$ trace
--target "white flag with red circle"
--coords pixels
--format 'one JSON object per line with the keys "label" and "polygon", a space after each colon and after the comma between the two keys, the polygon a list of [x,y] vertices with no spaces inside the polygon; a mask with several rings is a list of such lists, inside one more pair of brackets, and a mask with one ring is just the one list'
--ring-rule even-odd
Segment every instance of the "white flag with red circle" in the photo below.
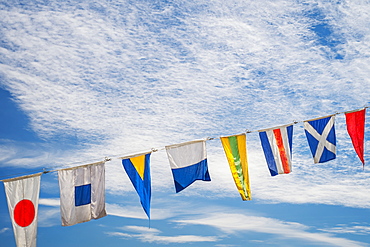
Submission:
{"label": "white flag with red circle", "polygon": [[8,204],[9,212],[12,221],[13,229],[17,246],[32,247],[36,246],[37,224],[38,203],[39,197],[41,173],[31,175],[15,178],[3,180]]}

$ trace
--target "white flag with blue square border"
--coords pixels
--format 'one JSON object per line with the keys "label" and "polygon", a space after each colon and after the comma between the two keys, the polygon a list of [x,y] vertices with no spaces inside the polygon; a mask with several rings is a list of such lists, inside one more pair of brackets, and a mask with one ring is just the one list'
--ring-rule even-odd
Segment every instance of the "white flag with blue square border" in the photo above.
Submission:
{"label": "white flag with blue square border", "polygon": [[58,173],[60,192],[60,205],[62,226],[68,226],[88,221],[92,219],[98,219],[107,215],[105,208],[105,163],[102,162],[81,166],[59,170]]}
{"label": "white flag with blue square border", "polygon": [[335,117],[333,114],[332,116],[324,117],[317,119],[312,120],[304,121],[304,127],[306,135],[310,148],[312,154],[314,159],[314,163],[323,163],[336,158],[336,139],[334,123],[335,123]]}

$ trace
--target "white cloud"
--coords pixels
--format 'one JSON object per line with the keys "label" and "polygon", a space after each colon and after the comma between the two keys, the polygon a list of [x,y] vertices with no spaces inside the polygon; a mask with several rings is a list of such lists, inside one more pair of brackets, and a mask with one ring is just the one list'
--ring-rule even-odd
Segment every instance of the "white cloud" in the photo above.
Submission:
{"label": "white cloud", "polygon": [[41,207],[39,208],[38,217],[38,226],[43,227],[50,227],[58,225],[61,225],[60,209],[55,207],[49,208],[51,207],[45,208],[46,207]]}
{"label": "white cloud", "polygon": [[[122,217],[140,219],[147,219],[147,217],[143,210],[140,206],[121,206],[117,204],[106,203],[106,209],[108,214],[111,215]],[[153,220],[157,220],[166,219],[171,217],[174,216],[174,212],[165,211],[161,209],[153,208],[151,210],[151,219]],[[140,201],[137,201],[137,204],[140,205]]]}
{"label": "white cloud", "polygon": [[[109,157],[113,158],[106,166],[107,211],[109,215],[134,219],[147,220],[134,189],[117,157],[205,137],[216,137],[240,133],[247,129],[256,130],[358,108],[369,103],[370,25],[368,16],[370,5],[359,1],[333,2],[271,0],[257,1],[234,0],[186,1],[177,4],[167,3],[101,1],[94,3],[83,0],[76,7],[67,2],[48,2],[47,6],[38,3],[26,9],[12,3],[0,9],[2,33],[0,43],[0,87],[9,91],[15,103],[29,118],[30,128],[42,139],[42,143],[26,143],[0,139],[0,166],[20,168],[56,168],[91,163]],[[207,149],[211,182],[197,181],[180,194],[175,194],[171,172],[165,152],[161,150],[151,155],[152,191],[152,220],[164,220],[188,226],[195,225],[210,226],[226,234],[252,233],[272,234],[276,239],[301,240],[314,244],[340,246],[366,246],[366,244],[344,238],[342,234],[370,234],[368,224],[363,223],[316,229],[303,224],[248,214],[224,214],[230,208],[212,207],[194,209],[199,198],[239,198],[220,142],[218,139],[207,142]],[[247,135],[249,168],[253,201],[260,203],[311,203],[363,208],[370,208],[370,171],[361,167],[346,133],[343,115],[337,115],[338,155],[336,160],[322,164],[313,164],[301,124],[295,124],[293,146],[293,173],[270,177],[256,132]],[[216,245],[223,237],[163,233],[158,229],[129,225],[107,235],[159,244],[206,242]],[[40,199],[39,227],[60,225],[59,200],[53,197]],[[50,195],[58,190],[56,173],[44,175],[41,191]],[[326,24],[333,34],[326,39],[334,45],[325,45],[313,29],[316,24]],[[108,200],[117,196],[122,196],[122,201]],[[337,54],[343,56],[343,60],[333,59]],[[261,245],[260,239],[250,241]],[[0,233],[7,232],[9,228],[2,228]],[[370,142],[367,137],[365,148]],[[366,134],[370,126],[366,124]]]}
{"label": "white cloud", "polygon": [[142,209],[139,207],[125,207],[114,204],[111,204],[107,203],[106,206],[107,214],[121,217],[134,218],[141,219],[145,219],[148,217],[144,214],[146,213],[142,213]]}
{"label": "white cloud", "polygon": [[40,205],[51,206],[59,207],[60,205],[60,199],[46,198],[41,198],[40,197],[39,202]]}
{"label": "white cloud", "polygon": [[[0,161],[3,162],[4,162],[9,159],[14,158],[16,152],[15,152],[14,148],[10,147],[9,144],[4,144],[6,145],[1,145],[0,154]],[[8,142],[5,140],[1,140],[1,142]]]}
{"label": "white cloud", "polygon": [[[34,166],[65,165],[122,154],[128,154],[194,139],[239,133],[247,129],[255,130],[356,108],[368,103],[368,93],[370,89],[368,65],[369,36],[368,6],[357,3],[334,4],[309,2],[305,5],[292,1],[268,1],[250,2],[236,1],[208,1],[186,2],[179,10],[173,5],[154,10],[152,5],[133,3],[123,7],[113,2],[100,4],[111,15],[107,16],[90,8],[86,2],[80,2],[85,8],[75,9],[61,2],[52,12],[46,7],[36,12],[17,8],[5,8],[1,10],[4,41],[8,48],[1,46],[1,85],[11,92],[20,108],[30,117],[32,129],[41,137],[53,144],[49,146],[11,149],[2,156],[5,164],[19,167]],[[369,189],[368,170],[352,172],[350,166],[356,157],[313,166],[303,134],[298,135],[294,142],[294,169],[292,174],[273,178],[269,177],[256,133],[248,134],[250,174],[253,197],[269,202],[320,203],[369,208],[370,200],[363,196]],[[202,195],[229,197],[238,197],[220,143],[216,140],[207,143],[212,183],[197,182],[183,196]],[[318,43],[318,37],[312,30],[312,25],[317,24],[308,14],[319,10],[333,31],[343,35],[343,42],[338,49],[344,52],[344,60],[335,60],[324,54],[336,52]],[[173,183],[165,153],[160,151],[152,155],[153,190],[172,191]],[[133,190],[118,161],[107,162],[107,188],[110,193],[127,193]],[[54,143],[72,139],[71,149],[60,151],[60,145]],[[350,155],[350,143],[344,143],[341,155]],[[290,188],[287,194],[282,188]],[[343,172],[334,171],[334,167]],[[204,4],[207,8],[200,8]]]}
{"label": "white cloud", "polygon": [[[186,243],[209,242],[215,242],[219,239],[218,238],[213,236],[207,236],[187,235],[165,236],[159,235],[161,231],[154,229],[150,231],[146,230],[145,229],[144,233],[135,234],[131,234],[119,232],[107,232],[106,234],[110,236],[113,236],[125,238],[135,238],[141,241],[141,242],[150,243],[160,243],[164,244],[175,243]],[[142,232],[143,229],[135,227],[131,227],[130,230],[134,229],[138,231],[138,232]]]}
{"label": "white cloud", "polygon": [[156,234],[162,232],[158,230],[159,229],[145,227],[139,226],[126,226],[121,228],[123,230],[124,230],[136,232],[140,232],[143,233],[143,232]]}
{"label": "white cloud", "polygon": [[206,216],[201,216],[196,218],[192,218],[180,220],[174,220],[175,222],[187,225],[202,225],[214,227],[228,234],[235,234],[246,231],[249,232],[253,232],[273,234],[279,238],[292,239],[300,239],[309,242],[325,244],[329,244],[333,246],[367,246],[367,244],[342,238],[336,237],[332,235],[324,233],[315,233],[309,232],[310,228],[299,223],[291,222],[286,222],[271,218],[256,216],[250,216],[242,214],[232,213],[220,213],[216,214],[210,214]]}
{"label": "white cloud", "polygon": [[[191,200],[184,200],[180,198],[185,198],[181,195],[169,195],[164,193],[162,194],[155,194],[156,197],[152,199],[151,208],[151,220],[163,220],[172,218],[177,217],[180,215],[197,215],[204,211],[203,206],[195,206],[198,204]],[[106,203],[106,209],[108,214],[111,215],[122,217],[140,219],[148,219],[142,207],[141,207],[139,199],[133,200],[136,195],[134,194],[130,194],[132,195],[118,196],[120,203]],[[222,207],[213,206],[211,207],[207,207],[207,212],[221,211],[225,208]]]}
{"label": "white cloud", "polygon": [[[219,247],[233,247],[238,245],[223,244],[217,244],[214,246]],[[252,240],[252,242],[264,242],[262,241],[256,241]]]}
{"label": "white cloud", "polygon": [[1,229],[0,230],[0,234],[4,233],[10,230],[10,229],[6,227]]}
{"label": "white cloud", "polygon": [[[239,236],[244,233],[252,232],[275,235],[275,239],[294,239],[303,241],[314,244],[325,244],[335,246],[367,246],[366,243],[359,242],[336,236],[328,233],[342,234],[343,233],[364,234],[368,231],[367,226],[359,224],[353,224],[356,226],[338,226],[333,228],[321,229],[316,229],[300,223],[294,222],[289,222],[267,217],[257,215],[253,212],[245,213],[224,213],[236,210],[227,207],[207,206],[200,206],[193,203],[188,205],[183,202],[181,207],[178,207],[176,212],[176,206],[170,207],[163,204],[161,208],[162,212],[167,211],[171,212],[175,215],[161,218],[177,223],[182,227],[192,225],[202,225],[206,227],[213,227],[223,232],[216,238],[215,236],[214,241],[221,241],[226,236],[234,235]],[[188,237],[170,237],[159,236],[161,232],[159,229],[136,226],[125,226],[119,228],[121,232],[109,232],[108,235],[129,238],[137,238],[144,242],[151,238],[153,242],[176,242],[187,241]],[[134,217],[137,212],[142,210],[141,208],[133,209],[126,208],[120,208],[124,214],[114,214],[117,216],[132,218],[144,219],[144,217]],[[169,205],[178,205],[173,200]],[[262,240],[249,240],[253,242],[259,242]],[[172,217],[176,215],[176,219]],[[138,232],[139,234],[131,233]]]}
{"label": "white cloud", "polygon": [[331,228],[319,229],[320,230],[326,232],[340,234],[348,234],[365,235],[369,235],[370,233],[370,228],[369,224],[362,225],[358,223],[357,224],[351,225],[346,225],[340,224],[336,226]]}

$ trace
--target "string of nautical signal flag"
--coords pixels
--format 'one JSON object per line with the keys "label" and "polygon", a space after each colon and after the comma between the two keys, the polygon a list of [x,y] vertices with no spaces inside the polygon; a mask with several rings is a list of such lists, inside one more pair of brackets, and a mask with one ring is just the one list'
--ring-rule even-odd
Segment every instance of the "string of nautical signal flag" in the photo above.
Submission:
{"label": "string of nautical signal flag", "polygon": [[[128,156],[136,155],[137,152],[129,154],[122,154],[107,156],[103,158],[81,161],[70,163],[64,164],[63,167],[69,167],[75,165],[91,163],[99,161],[106,161],[104,162],[110,161],[113,159],[121,159],[121,157]],[[364,106],[364,107],[357,109],[348,111],[338,112],[327,116],[333,116],[341,114],[347,114],[363,110],[365,110],[370,107],[369,106]],[[43,168],[41,172],[45,173],[54,172],[55,172],[61,169],[59,164],[54,166],[46,168],[47,167]],[[280,127],[273,127],[269,128],[253,130],[245,129],[244,131],[238,133],[245,133],[247,134],[265,131],[265,130],[269,130],[278,128]],[[292,123],[284,125],[283,126],[295,125],[295,124],[307,122],[314,120],[319,118],[313,118],[315,119],[313,119],[296,121],[297,120],[293,120]],[[15,174],[12,174],[0,177],[0,179],[10,178],[15,176],[24,175],[24,173],[19,173]],[[150,151],[144,151],[144,153],[149,152],[155,152],[163,150],[165,150],[165,147],[160,147],[156,148],[151,148]],[[202,138],[208,141],[213,140],[221,139],[221,137],[205,137],[207,138]],[[36,169],[32,171],[39,172],[40,172],[40,169]],[[361,161],[364,163],[363,159]],[[320,117],[320,118],[324,118],[325,117]]]}
{"label": "string of nautical signal flag", "polygon": [[[4,184],[7,201],[17,246],[36,246],[38,207],[41,175],[52,172],[58,172],[58,177],[60,192],[60,207],[62,226],[68,226],[104,217],[107,215],[105,208],[105,163],[113,158],[105,157],[104,161],[72,167],[52,170],[45,169],[41,172],[25,176],[1,180]],[[171,169],[176,193],[181,192],[197,180],[206,181],[212,181],[208,168],[206,148],[206,141],[217,138],[205,138],[203,139],[166,146],[160,149],[152,149],[146,152],[116,157],[122,160],[122,165],[139,196],[142,207],[150,220],[151,185],[150,166],[150,154],[165,148]],[[230,169],[231,173],[242,200],[252,200],[249,179],[246,142],[246,133],[258,132],[268,168],[272,176],[291,173],[292,167],[292,149],[293,125],[299,122],[294,122],[286,125],[254,131],[249,131],[236,135],[219,137],[221,141]],[[315,163],[322,163],[336,158],[335,116],[342,113],[336,113],[328,116],[302,121],[309,146]],[[344,112],[346,119],[347,130],[356,152],[364,167],[364,140],[366,107],[356,110]]]}

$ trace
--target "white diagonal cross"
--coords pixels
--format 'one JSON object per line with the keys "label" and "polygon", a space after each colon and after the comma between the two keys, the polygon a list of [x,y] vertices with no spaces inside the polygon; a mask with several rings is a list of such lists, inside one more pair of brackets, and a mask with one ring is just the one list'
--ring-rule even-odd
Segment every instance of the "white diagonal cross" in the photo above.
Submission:
{"label": "white diagonal cross", "polygon": [[326,125],[321,135],[318,133],[316,129],[312,127],[312,125],[308,122],[304,122],[304,127],[313,137],[319,141],[314,157],[314,161],[315,163],[319,163],[319,161],[323,152],[325,147],[331,152],[335,154],[336,150],[336,146],[328,141],[327,139],[328,135],[334,124],[334,116],[332,116],[328,123]]}

